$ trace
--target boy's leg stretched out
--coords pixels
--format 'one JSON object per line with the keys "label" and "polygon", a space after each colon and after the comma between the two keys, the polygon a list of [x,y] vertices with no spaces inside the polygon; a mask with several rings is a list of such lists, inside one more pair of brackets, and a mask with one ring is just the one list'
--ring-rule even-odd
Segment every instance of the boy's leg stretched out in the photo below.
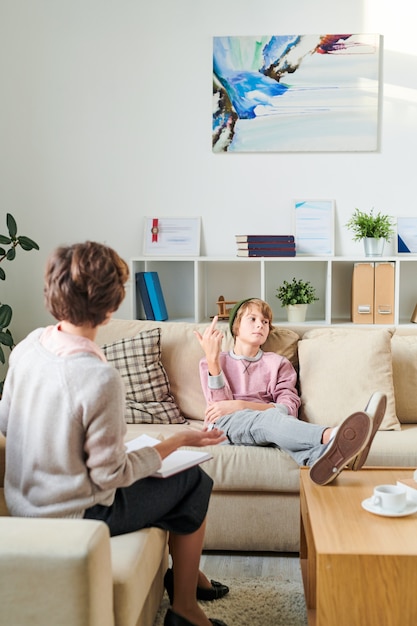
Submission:
{"label": "boy's leg stretched out", "polygon": [[278,407],[264,411],[242,410],[218,419],[216,425],[222,429],[233,445],[274,445],[287,452],[300,466],[304,465],[312,467],[310,473],[312,480],[320,484],[325,484],[334,479],[346,465],[351,464],[352,469],[360,469],[366,460],[373,439],[385,414],[386,396],[378,392],[372,396],[364,412],[355,413],[349,417],[333,432],[329,443],[323,443],[323,436],[329,427],[304,422],[291,417]]}

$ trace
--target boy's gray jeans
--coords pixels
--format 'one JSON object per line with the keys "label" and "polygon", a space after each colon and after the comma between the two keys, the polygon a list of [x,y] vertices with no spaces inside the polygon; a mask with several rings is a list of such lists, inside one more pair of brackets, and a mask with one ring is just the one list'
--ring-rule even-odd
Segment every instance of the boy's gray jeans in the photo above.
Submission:
{"label": "boy's gray jeans", "polygon": [[264,446],[273,445],[286,452],[301,466],[305,465],[310,466],[322,455],[328,445],[321,443],[322,435],[326,427],[301,421],[287,414],[284,408],[276,407],[261,411],[247,409],[228,414],[216,420],[216,426],[226,434],[231,444],[240,445],[255,445]]}

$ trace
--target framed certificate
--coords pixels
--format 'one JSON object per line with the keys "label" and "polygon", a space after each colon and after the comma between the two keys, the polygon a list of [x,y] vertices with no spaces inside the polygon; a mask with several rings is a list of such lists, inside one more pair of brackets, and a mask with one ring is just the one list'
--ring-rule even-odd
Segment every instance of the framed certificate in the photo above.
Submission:
{"label": "framed certificate", "polygon": [[200,242],[201,218],[179,218],[157,217],[145,217],[144,246],[144,256],[199,256],[200,252]]}
{"label": "framed certificate", "polygon": [[397,217],[397,254],[417,254],[417,217]]}
{"label": "framed certificate", "polygon": [[294,200],[294,212],[296,248],[296,255],[325,256],[334,256],[334,200]]}

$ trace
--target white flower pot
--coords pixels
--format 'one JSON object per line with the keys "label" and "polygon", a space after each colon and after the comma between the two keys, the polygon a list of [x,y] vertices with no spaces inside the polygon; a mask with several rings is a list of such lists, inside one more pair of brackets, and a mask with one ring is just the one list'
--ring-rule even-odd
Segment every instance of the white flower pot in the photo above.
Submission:
{"label": "white flower pot", "polygon": [[287,308],[287,316],[288,322],[295,323],[305,322],[308,304],[296,304],[294,305],[287,305],[286,310]]}
{"label": "white flower pot", "polygon": [[382,256],[383,253],[385,240],[382,238],[374,238],[366,237],[363,239],[364,243],[365,256]]}

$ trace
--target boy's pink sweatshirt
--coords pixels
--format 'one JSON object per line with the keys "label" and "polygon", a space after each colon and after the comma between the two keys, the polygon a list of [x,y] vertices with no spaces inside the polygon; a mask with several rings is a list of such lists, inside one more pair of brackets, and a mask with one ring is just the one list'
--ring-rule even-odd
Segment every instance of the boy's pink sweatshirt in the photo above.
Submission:
{"label": "boy's pink sweatshirt", "polygon": [[200,375],[203,392],[207,402],[214,402],[224,400],[243,400],[254,402],[280,404],[286,406],[289,414],[296,418],[301,401],[296,388],[297,378],[296,372],[290,361],[285,357],[272,352],[263,352],[261,349],[255,357],[236,356],[232,351],[220,353],[221,373],[217,376],[209,375],[206,357],[200,360]]}

